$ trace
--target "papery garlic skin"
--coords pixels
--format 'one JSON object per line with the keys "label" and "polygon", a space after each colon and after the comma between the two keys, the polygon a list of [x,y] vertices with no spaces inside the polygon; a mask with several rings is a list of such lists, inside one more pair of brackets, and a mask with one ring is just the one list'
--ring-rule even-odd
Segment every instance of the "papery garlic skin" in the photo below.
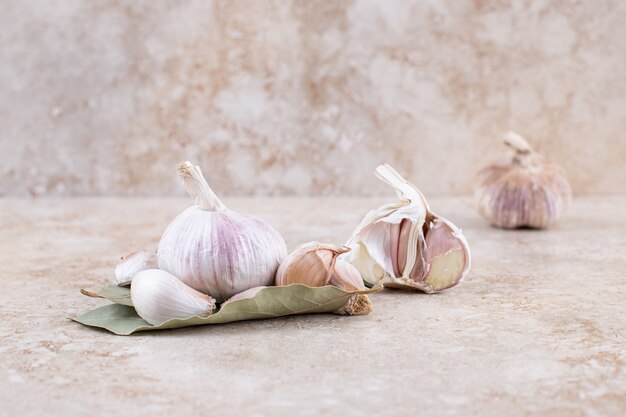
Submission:
{"label": "papery garlic skin", "polygon": [[201,292],[213,295],[220,303],[236,294],[253,287],[271,285],[279,265],[287,254],[285,242],[278,232],[267,223],[257,217],[235,212],[226,208],[209,187],[198,168],[187,162],[179,167],[179,172],[183,179],[185,188],[198,204],[187,209],[177,216],[167,228],[160,241],[157,252],[159,268],[169,272],[191,287]]}
{"label": "papery garlic skin", "polygon": [[494,226],[508,229],[526,227],[541,229],[546,228],[558,220],[571,201],[572,191],[563,169],[558,165],[547,160],[535,152],[523,138],[512,132],[508,132],[504,142],[514,150],[514,155],[509,161],[488,166],[478,173],[474,198],[478,211]]}
{"label": "papery garlic skin", "polygon": [[384,205],[377,209],[370,211],[359,225],[346,245],[352,249],[344,258],[357,268],[365,280],[372,285],[380,283],[386,287],[418,289],[428,293],[438,292],[455,286],[465,278],[469,272],[471,264],[469,247],[462,233],[454,224],[430,211],[429,207],[422,193],[412,184],[407,181],[388,165],[380,165],[376,171],[377,176],[395,188],[400,198],[398,202]]}
{"label": "papery garlic skin", "polygon": [[131,298],[135,309],[141,318],[153,325],[157,326],[171,319],[184,319],[195,316],[206,317],[212,314],[215,309],[215,300],[208,295],[199,292],[188,286],[166,271],[155,269],[149,269],[137,273],[133,278],[131,285]]}
{"label": "papery garlic skin", "polygon": [[115,269],[116,284],[119,286],[125,286],[130,284],[135,274],[143,270],[157,268],[158,264],[156,254],[155,252],[142,250],[123,256]]}

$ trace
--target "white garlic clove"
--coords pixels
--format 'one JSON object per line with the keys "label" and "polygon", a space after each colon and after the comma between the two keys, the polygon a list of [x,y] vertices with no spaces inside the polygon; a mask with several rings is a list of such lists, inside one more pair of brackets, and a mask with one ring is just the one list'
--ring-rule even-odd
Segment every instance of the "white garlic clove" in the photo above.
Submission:
{"label": "white garlic clove", "polygon": [[234,295],[250,288],[272,284],[279,265],[287,254],[285,242],[278,232],[262,219],[228,210],[210,188],[199,169],[187,162],[180,165],[178,169],[185,188],[197,204],[180,213],[166,229],[159,243],[157,254],[159,268],[168,271],[193,288],[204,293],[211,294],[219,303]]}
{"label": "white garlic clove", "polygon": [[312,287],[320,287],[328,284],[333,271],[337,256],[348,251],[349,248],[336,246],[331,244],[324,244],[317,242],[311,242],[302,245],[289,254],[279,266],[276,276],[276,286],[282,286],[297,283],[306,285]]}
{"label": "white garlic clove", "polygon": [[491,165],[483,169],[478,173],[475,193],[474,197],[478,211],[494,226],[508,229],[524,227],[543,229],[556,222],[570,202],[572,191],[563,169],[556,164],[547,160],[533,150],[523,138],[510,131],[505,139],[505,143],[513,149],[514,153],[511,159],[505,162]]}
{"label": "white garlic clove", "polygon": [[399,288],[414,288],[430,293],[440,291],[454,286],[466,276],[470,268],[470,254],[468,245],[460,230],[449,221],[431,212],[425,199],[418,189],[402,177],[387,164],[377,168],[378,176],[394,187],[401,199],[398,203],[387,204],[367,214],[346,245],[353,249],[343,257],[356,267],[367,282],[373,285],[380,283],[386,287]]}
{"label": "white garlic clove", "polygon": [[135,274],[143,270],[157,268],[157,261],[156,254],[157,253],[143,250],[142,251],[138,251],[122,257],[115,269],[116,284],[119,286],[129,285]]}
{"label": "white garlic clove", "polygon": [[184,319],[195,316],[202,317],[209,317],[215,309],[215,300],[208,295],[199,292],[188,286],[166,271],[155,269],[149,269],[137,273],[134,277],[131,284],[131,298],[135,309],[141,318],[153,325],[157,326],[171,319]]}

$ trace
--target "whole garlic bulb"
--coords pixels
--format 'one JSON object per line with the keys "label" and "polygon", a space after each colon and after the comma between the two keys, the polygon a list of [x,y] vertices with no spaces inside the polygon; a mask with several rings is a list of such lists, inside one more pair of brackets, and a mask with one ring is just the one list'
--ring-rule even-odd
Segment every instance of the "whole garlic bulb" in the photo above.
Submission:
{"label": "whole garlic bulb", "polygon": [[429,293],[437,292],[457,285],[469,272],[471,261],[469,247],[460,229],[446,219],[431,212],[426,200],[418,189],[402,177],[390,166],[385,164],[377,167],[376,173],[378,177],[396,189],[401,201],[384,205],[368,213],[356,229],[347,244],[353,250],[343,256],[358,269],[364,279],[371,284],[382,283],[385,287],[417,289]]}
{"label": "whole garlic bulb", "polygon": [[215,300],[211,297],[193,289],[165,271],[154,269],[139,271],[133,278],[131,284],[131,297],[133,305],[139,316],[152,325],[159,325],[168,320],[177,318],[183,319],[195,316],[206,317],[212,314],[215,308]]}
{"label": "whole garlic bulb", "polygon": [[278,266],[287,253],[286,245],[281,235],[266,222],[254,216],[238,213],[226,208],[210,188],[198,167],[194,167],[191,163],[186,162],[177,167],[185,188],[196,203],[178,215],[166,229],[159,243],[157,254],[159,268],[169,272],[194,289],[212,296],[221,302],[236,294],[253,287],[271,285]]}
{"label": "whole garlic bulb", "polygon": [[512,159],[506,162],[489,166],[481,170],[478,174],[475,198],[478,211],[495,226],[508,229],[522,227],[527,227],[540,229],[545,228],[557,221],[571,200],[571,187],[562,168],[556,164],[547,160],[535,152],[523,138],[514,132],[509,132],[505,138],[505,144],[512,148],[514,152]]}
{"label": "whole garlic bulb", "polygon": [[[349,251],[349,248],[315,242],[310,242],[300,246],[290,253],[280,266],[276,275],[276,286],[284,286],[297,283],[313,287],[319,287],[331,285],[348,292],[367,289],[358,270],[351,264],[337,257]],[[352,315],[369,314],[372,310],[371,303],[367,294],[354,294],[338,313]]]}

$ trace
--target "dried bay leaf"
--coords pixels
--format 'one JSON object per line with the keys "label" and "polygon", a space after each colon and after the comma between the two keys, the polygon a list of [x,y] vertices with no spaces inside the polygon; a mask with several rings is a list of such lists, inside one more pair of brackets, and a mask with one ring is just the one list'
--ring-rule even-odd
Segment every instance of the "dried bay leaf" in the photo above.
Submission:
{"label": "dried bay leaf", "polygon": [[97,292],[81,290],[83,294],[93,297],[104,298],[119,304],[112,304],[100,307],[72,319],[87,326],[103,328],[119,335],[127,335],[140,331],[177,328],[205,324],[222,324],[245,320],[261,319],[311,313],[331,313],[340,309],[356,294],[366,294],[379,291],[381,287],[361,291],[347,292],[333,286],[314,288],[299,284],[293,284],[288,286],[274,287],[268,287],[259,291],[254,297],[231,302],[223,305],[219,311],[208,317],[203,318],[197,316],[184,319],[172,319],[158,326],[152,326],[140,318],[132,306],[129,289],[124,287],[108,286]]}

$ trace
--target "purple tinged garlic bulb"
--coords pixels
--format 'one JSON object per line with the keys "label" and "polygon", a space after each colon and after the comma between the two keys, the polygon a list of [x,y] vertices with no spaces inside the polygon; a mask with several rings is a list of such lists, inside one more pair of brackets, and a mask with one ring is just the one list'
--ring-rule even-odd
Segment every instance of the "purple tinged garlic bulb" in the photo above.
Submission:
{"label": "purple tinged garlic bulb", "polygon": [[378,177],[392,186],[400,197],[400,201],[384,205],[368,213],[356,229],[346,245],[352,249],[344,258],[357,268],[364,279],[371,284],[382,284],[386,287],[415,289],[430,293],[441,291],[456,285],[468,275],[471,263],[469,247],[460,229],[446,219],[431,212],[423,195],[416,187],[401,176],[390,166],[386,164],[378,167],[376,173]]}
{"label": "purple tinged garlic bulb", "polygon": [[475,198],[478,211],[494,226],[509,229],[524,227],[543,229],[556,222],[570,202],[572,191],[563,169],[558,165],[547,160],[533,150],[524,138],[513,132],[509,132],[504,141],[514,152],[512,158],[506,162],[492,165],[481,170],[478,174]]}
{"label": "purple tinged garlic bulb", "polygon": [[170,273],[192,288],[215,298],[218,302],[222,302],[236,294],[254,287],[272,285],[279,264],[287,254],[286,244],[280,234],[261,218],[228,210],[211,189],[202,175],[200,168],[186,161],[177,168],[183,180],[183,186],[196,203],[177,216],[165,231],[158,246],[157,255],[159,268]]}

